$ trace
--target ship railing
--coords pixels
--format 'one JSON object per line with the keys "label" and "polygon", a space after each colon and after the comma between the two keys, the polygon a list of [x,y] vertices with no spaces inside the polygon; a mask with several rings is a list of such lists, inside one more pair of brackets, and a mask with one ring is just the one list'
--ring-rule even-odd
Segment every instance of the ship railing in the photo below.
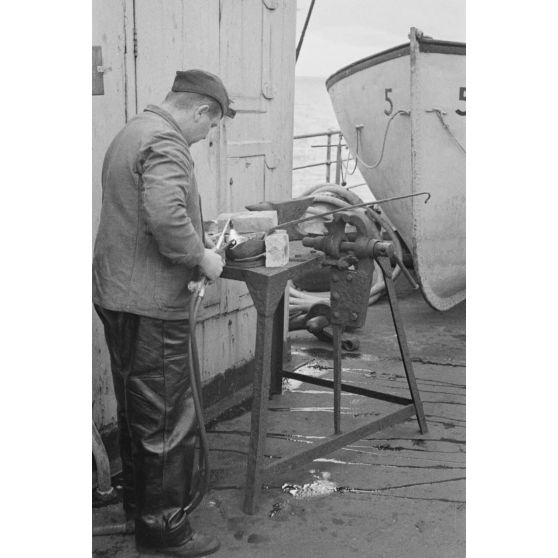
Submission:
{"label": "ship railing", "polygon": [[[348,146],[344,141],[343,136],[340,130],[329,130],[322,132],[294,135],[293,140],[300,140],[325,137],[327,143],[311,145],[312,148],[326,148],[326,160],[321,162],[304,164],[299,166],[293,167],[293,171],[311,168],[321,166],[325,166],[325,182],[330,183],[331,179],[332,166],[334,165],[335,171],[335,176],[334,183],[350,189],[366,185],[366,182],[361,182],[357,184],[347,185],[347,174],[352,174],[354,170],[347,172],[348,167],[350,162],[354,162],[354,159],[348,151]],[[344,148],[349,154],[346,158],[342,157]],[[334,158],[332,158],[332,152],[334,152]]]}
{"label": "ship railing", "polygon": [[[328,130],[328,131],[306,134],[294,135],[293,140],[299,140],[313,138],[326,138],[326,144],[311,145],[312,148],[326,148],[326,160],[321,162],[307,164],[295,167],[293,167],[293,171],[325,165],[325,181],[329,183],[331,180],[332,167],[334,164],[335,172],[335,183],[340,184],[344,181],[343,170],[343,163],[347,163],[352,159],[349,157],[344,159],[342,151],[347,148],[347,144],[343,140],[343,136],[340,130]],[[332,152],[334,152],[334,158],[332,158]]]}

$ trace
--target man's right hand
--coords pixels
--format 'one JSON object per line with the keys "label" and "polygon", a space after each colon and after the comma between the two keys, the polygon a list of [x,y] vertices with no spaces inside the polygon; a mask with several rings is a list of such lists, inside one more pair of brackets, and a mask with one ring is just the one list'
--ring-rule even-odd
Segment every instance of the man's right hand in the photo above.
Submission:
{"label": "man's right hand", "polygon": [[223,268],[223,264],[222,257],[211,249],[205,248],[205,252],[199,265],[202,272],[211,282],[221,275]]}

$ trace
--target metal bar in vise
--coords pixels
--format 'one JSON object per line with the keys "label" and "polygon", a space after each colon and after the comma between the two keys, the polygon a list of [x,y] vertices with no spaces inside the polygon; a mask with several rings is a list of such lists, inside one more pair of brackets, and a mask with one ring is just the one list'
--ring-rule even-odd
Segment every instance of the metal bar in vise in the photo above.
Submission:
{"label": "metal bar in vise", "polygon": [[424,195],[428,196],[424,203],[428,202],[431,196],[430,192],[420,192],[418,193],[393,197],[375,201],[352,205],[327,212],[302,218],[277,225],[268,230],[268,234],[269,234],[278,229],[286,228],[286,227],[311,220],[318,219],[322,217],[357,208],[368,207],[388,202]]}

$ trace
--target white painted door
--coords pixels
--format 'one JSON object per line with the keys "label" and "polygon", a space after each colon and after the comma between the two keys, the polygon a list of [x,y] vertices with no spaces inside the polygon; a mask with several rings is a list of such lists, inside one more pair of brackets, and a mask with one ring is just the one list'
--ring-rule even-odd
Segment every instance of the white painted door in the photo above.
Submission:
{"label": "white painted door", "polygon": [[[103,158],[107,148],[113,138],[126,122],[128,107],[128,90],[129,82],[126,77],[126,60],[127,50],[133,38],[126,34],[125,21],[131,10],[131,0],[93,0],[92,4],[93,16],[92,41],[94,49],[93,83],[102,83],[102,88],[94,89],[92,99],[92,196],[92,223],[94,240],[99,223],[101,204],[101,174]],[[93,417],[97,425],[101,428],[116,421],[116,407],[112,389],[109,358],[106,347],[102,325],[94,312],[92,325],[93,357],[92,367],[93,373]]]}
{"label": "white painted door", "polygon": [[[221,0],[220,73],[229,90],[237,116],[226,124],[227,165],[225,186],[227,211],[242,211],[246,205],[264,200],[286,199],[291,193],[292,139],[292,121],[294,82],[294,53],[295,7],[293,2],[274,0]],[[245,287],[229,283],[223,296],[222,311],[229,311],[252,304]]]}
{"label": "white painted door", "polygon": [[[273,0],[135,0],[135,21],[137,41],[136,84],[138,108],[141,112],[148,103],[160,103],[172,85],[176,70],[200,68],[220,75],[234,101],[233,106],[237,112],[236,119],[225,119],[219,128],[204,142],[194,145],[192,149],[205,219],[215,219],[219,213],[242,210],[246,204],[290,195],[290,181],[280,179],[276,170],[280,163],[290,173],[291,160],[292,108],[286,122],[278,122],[278,114],[285,109],[293,88],[294,64],[289,64],[294,54],[294,7],[292,2]],[[244,285],[219,281],[208,290],[205,303],[209,315],[233,311],[252,304]],[[280,76],[286,65],[290,67],[288,76]],[[287,55],[283,52],[285,43],[288,49]]]}

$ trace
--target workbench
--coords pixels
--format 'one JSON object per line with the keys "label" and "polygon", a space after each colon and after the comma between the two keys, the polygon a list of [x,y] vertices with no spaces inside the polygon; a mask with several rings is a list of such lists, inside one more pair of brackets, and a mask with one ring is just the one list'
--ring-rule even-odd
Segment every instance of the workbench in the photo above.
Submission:
{"label": "workbench", "polygon": [[263,468],[263,455],[267,430],[267,402],[271,394],[280,394],[283,373],[284,349],[284,339],[285,289],[288,281],[296,278],[300,273],[318,265],[322,258],[316,254],[289,261],[286,266],[279,268],[269,268],[263,267],[244,268],[227,265],[223,268],[222,278],[245,282],[252,298],[257,312],[257,325],[254,364],[253,397],[251,417],[251,431],[247,467],[245,496],[243,510],[252,515],[255,511],[262,481]]}

